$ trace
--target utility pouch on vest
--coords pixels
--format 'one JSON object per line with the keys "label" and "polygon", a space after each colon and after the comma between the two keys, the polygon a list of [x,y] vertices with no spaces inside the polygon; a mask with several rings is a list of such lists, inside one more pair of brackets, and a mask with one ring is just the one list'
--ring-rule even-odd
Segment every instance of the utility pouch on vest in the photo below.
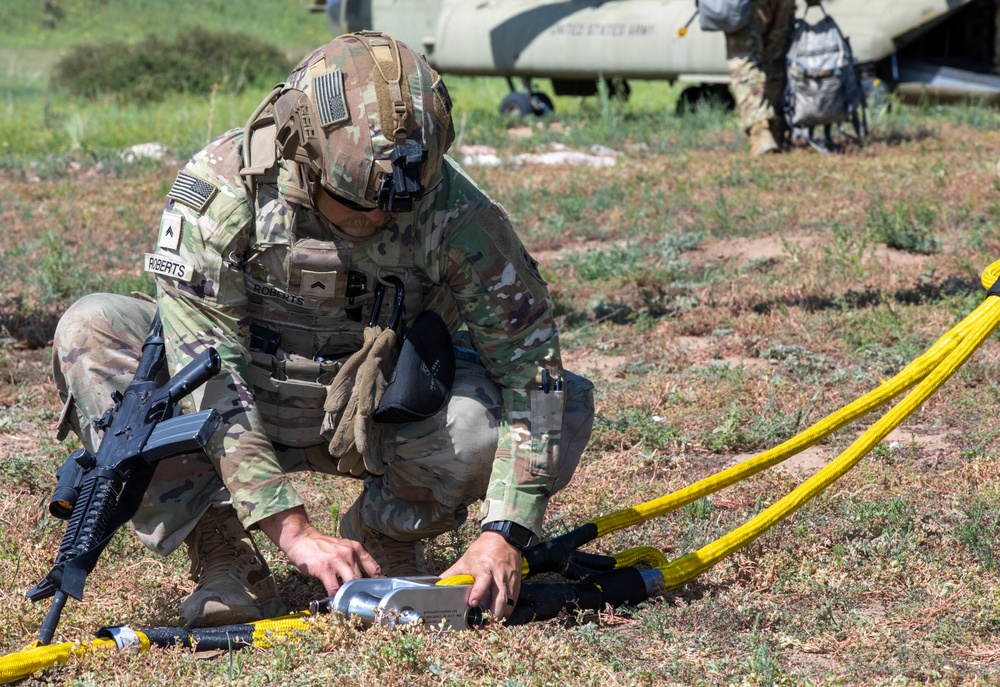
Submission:
{"label": "utility pouch on vest", "polygon": [[390,423],[413,422],[431,417],[444,406],[454,381],[456,366],[455,354],[450,333],[441,317],[432,311],[425,311],[406,329],[401,349],[392,376],[373,417],[377,422]]}
{"label": "utility pouch on vest", "polygon": [[592,431],[595,412],[594,395],[594,385],[587,379],[568,370],[564,370],[563,390],[565,397],[556,480],[553,486],[553,492],[561,490],[568,484],[589,441]]}
{"label": "utility pouch on vest", "polygon": [[404,289],[401,278],[390,275],[384,280],[395,287],[396,295],[395,305],[386,327],[378,326],[381,306],[385,292],[385,283],[380,283],[376,290],[370,319],[364,333],[363,347],[345,360],[336,377],[329,386],[324,406],[325,416],[322,426],[322,435],[329,439],[328,449],[331,455],[338,459],[337,470],[357,476],[384,474],[386,464],[394,460],[396,440],[395,430],[376,421],[374,417],[398,357],[399,347],[398,329],[405,320]]}
{"label": "utility pouch on vest", "polygon": [[325,443],[320,431],[324,416],[324,404],[327,394],[327,388],[340,368],[343,361],[317,361],[295,354],[289,354],[279,349],[274,355],[258,351],[252,351],[250,369],[255,404],[263,420],[268,437],[275,443],[293,447],[308,447]]}

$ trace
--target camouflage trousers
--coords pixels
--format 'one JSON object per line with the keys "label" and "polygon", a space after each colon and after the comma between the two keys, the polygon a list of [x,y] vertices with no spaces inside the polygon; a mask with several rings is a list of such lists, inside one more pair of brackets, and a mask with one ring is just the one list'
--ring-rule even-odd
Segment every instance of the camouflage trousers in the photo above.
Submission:
{"label": "camouflage trousers", "polygon": [[750,25],[740,31],[726,34],[727,57],[732,89],[743,127],[748,132],[756,124],[767,121],[776,133],[783,128],[783,118],[781,114],[781,103],[787,79],[785,59],[795,12],[795,0],[753,0],[753,13]]}
{"label": "camouflage trousers", "polygon": [[[395,458],[382,476],[362,475],[361,520],[369,527],[401,542],[430,538],[461,526],[468,514],[468,507],[486,494],[496,448],[502,407],[500,389],[488,379],[485,368],[476,362],[459,360],[451,395],[443,410],[427,420],[399,425]],[[61,317],[53,341],[53,373],[60,395],[67,404],[66,421],[90,452],[96,451],[101,439],[91,423],[111,405],[111,393],[125,389],[133,375],[156,307],[153,303],[123,296],[96,293],[77,302]],[[158,464],[152,482],[132,523],[142,543],[164,556],[178,547],[210,506],[232,502],[209,455],[201,452],[164,459]],[[567,375],[567,387],[570,379],[576,379],[577,390],[567,388],[567,406],[563,428],[564,442],[554,492],[568,484],[588,439],[593,417],[593,386],[583,378]],[[284,472],[311,471],[343,476],[324,445],[302,448],[274,446]]]}

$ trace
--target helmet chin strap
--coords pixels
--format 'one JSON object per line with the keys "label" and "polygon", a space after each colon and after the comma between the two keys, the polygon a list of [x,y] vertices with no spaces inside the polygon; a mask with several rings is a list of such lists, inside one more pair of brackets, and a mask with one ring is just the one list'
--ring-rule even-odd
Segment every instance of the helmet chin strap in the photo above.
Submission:
{"label": "helmet chin strap", "polygon": [[[256,196],[257,177],[265,173],[276,164],[276,149],[280,148],[282,157],[286,162],[299,164],[301,182],[309,204],[315,208],[315,192],[319,185],[319,176],[315,163],[308,158],[309,130],[312,117],[308,109],[308,98],[302,91],[288,88],[288,84],[283,82],[276,85],[254,110],[245,124],[242,154],[243,166],[240,173],[252,198]],[[273,105],[272,111],[264,114]]]}

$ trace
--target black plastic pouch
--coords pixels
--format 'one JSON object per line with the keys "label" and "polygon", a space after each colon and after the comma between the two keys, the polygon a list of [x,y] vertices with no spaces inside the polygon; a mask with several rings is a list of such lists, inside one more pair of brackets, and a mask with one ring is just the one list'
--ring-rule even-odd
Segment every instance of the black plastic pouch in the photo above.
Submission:
{"label": "black plastic pouch", "polygon": [[398,423],[413,422],[431,417],[444,406],[454,381],[456,366],[455,355],[451,336],[442,318],[434,312],[424,311],[406,329],[399,356],[389,384],[384,393],[374,416],[375,421],[386,423]]}

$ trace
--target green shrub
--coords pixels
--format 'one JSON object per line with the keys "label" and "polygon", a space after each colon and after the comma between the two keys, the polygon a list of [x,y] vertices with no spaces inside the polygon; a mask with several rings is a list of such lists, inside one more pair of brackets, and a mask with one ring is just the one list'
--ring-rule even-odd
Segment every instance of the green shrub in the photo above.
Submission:
{"label": "green shrub", "polygon": [[959,509],[966,517],[955,526],[955,534],[960,542],[988,569],[994,568],[997,563],[997,555],[995,545],[997,534],[1000,529],[1000,521],[987,502],[978,493],[974,493],[959,503]]}
{"label": "green shrub", "polygon": [[596,414],[594,420],[594,436],[592,440],[592,447],[599,447],[606,450],[619,450],[638,446],[642,446],[649,450],[669,448],[676,445],[681,436],[681,431],[673,425],[666,423],[663,418],[658,417],[651,411],[636,409],[629,409],[618,413],[617,418],[600,412]]}
{"label": "green shrub", "polygon": [[890,247],[917,254],[932,254],[938,252],[940,246],[932,230],[937,218],[937,209],[922,200],[898,202],[890,211],[876,198],[869,206],[865,227],[866,231],[878,241],[883,242]]}
{"label": "green shrub", "polygon": [[628,242],[624,246],[612,245],[602,249],[590,248],[582,252],[564,252],[560,260],[559,266],[571,265],[580,280],[590,282],[637,274],[646,264],[664,283],[679,277],[687,266],[687,262],[679,257],[680,252],[694,249],[700,242],[702,237],[701,233],[690,233],[677,236],[666,236],[652,245],[636,242]]}
{"label": "green shrub", "polygon": [[144,102],[161,100],[169,93],[210,93],[215,87],[237,94],[248,86],[267,86],[283,79],[293,66],[280,50],[244,34],[194,29],[169,41],[152,35],[140,44],[81,45],[72,49],[54,66],[52,83],[76,95],[94,97],[112,94],[123,100]]}

